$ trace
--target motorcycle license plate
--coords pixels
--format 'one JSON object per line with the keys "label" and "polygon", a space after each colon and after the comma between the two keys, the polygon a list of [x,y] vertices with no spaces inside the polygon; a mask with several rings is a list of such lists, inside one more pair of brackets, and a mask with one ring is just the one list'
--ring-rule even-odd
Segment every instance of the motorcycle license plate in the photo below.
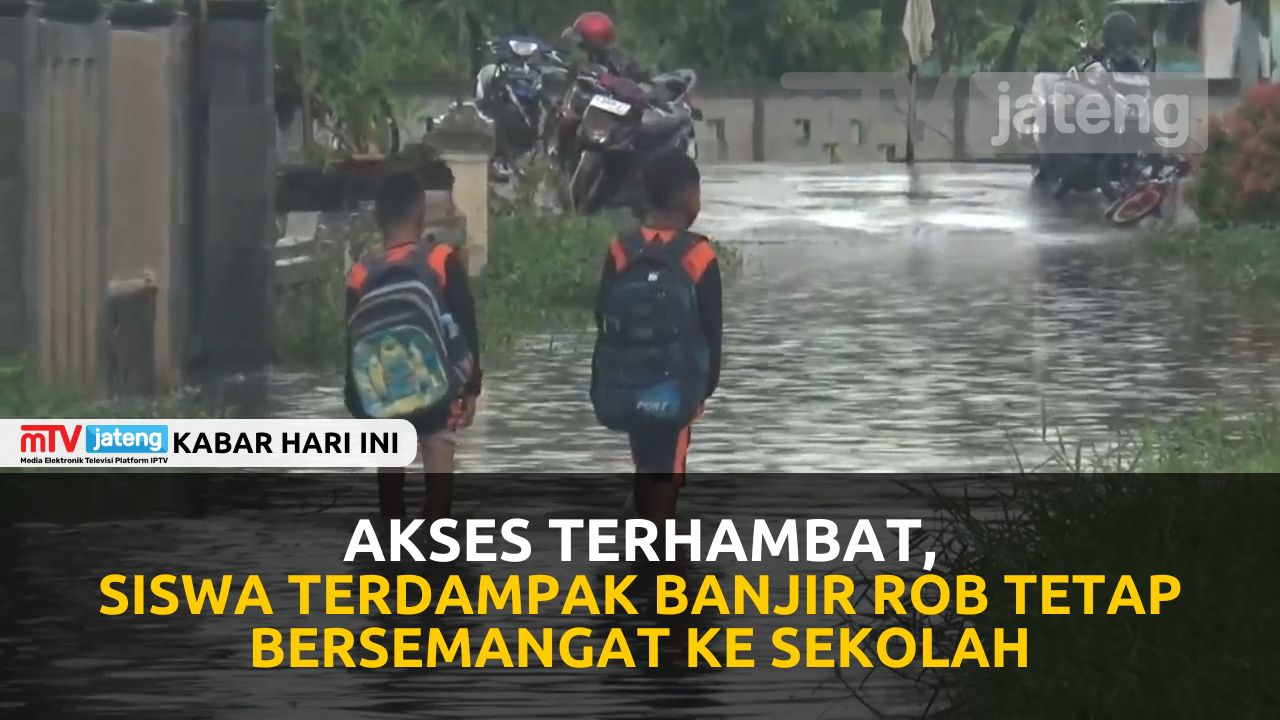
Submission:
{"label": "motorcycle license plate", "polygon": [[631,111],[631,105],[603,95],[594,95],[590,102],[590,106],[618,116],[625,116]]}
{"label": "motorcycle license plate", "polygon": [[1116,83],[1135,86],[1145,87],[1150,85],[1150,81],[1148,77],[1142,74],[1126,73],[1114,73],[1112,77]]}

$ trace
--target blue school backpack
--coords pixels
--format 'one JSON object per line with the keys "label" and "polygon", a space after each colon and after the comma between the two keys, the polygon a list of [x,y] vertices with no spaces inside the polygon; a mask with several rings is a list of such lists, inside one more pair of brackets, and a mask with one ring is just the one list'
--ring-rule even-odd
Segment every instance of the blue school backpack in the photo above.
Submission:
{"label": "blue school backpack", "polygon": [[377,419],[406,419],[439,409],[459,397],[474,368],[474,359],[462,331],[445,310],[443,300],[446,281],[445,262],[452,249],[447,245],[426,246],[417,244],[395,247],[354,265],[349,275],[349,285],[360,296],[348,322],[349,360],[360,407],[367,417]]}
{"label": "blue school backpack", "polygon": [[593,357],[592,402],[598,422],[612,430],[626,432],[675,432],[689,425],[705,398],[709,373],[709,347],[701,326],[695,282],[682,260],[704,238],[684,231],[667,243],[646,243],[641,231],[619,237],[622,254],[620,272],[600,289],[595,309],[601,324]]}

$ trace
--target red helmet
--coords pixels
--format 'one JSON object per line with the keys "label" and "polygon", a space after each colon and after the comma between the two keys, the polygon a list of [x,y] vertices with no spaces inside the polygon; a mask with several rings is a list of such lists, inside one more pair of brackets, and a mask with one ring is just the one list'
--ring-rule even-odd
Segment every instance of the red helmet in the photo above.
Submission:
{"label": "red helmet", "polygon": [[606,13],[595,11],[591,11],[580,15],[572,25],[572,29],[578,36],[584,44],[597,49],[606,47],[612,44],[615,38],[615,30],[613,21]]}

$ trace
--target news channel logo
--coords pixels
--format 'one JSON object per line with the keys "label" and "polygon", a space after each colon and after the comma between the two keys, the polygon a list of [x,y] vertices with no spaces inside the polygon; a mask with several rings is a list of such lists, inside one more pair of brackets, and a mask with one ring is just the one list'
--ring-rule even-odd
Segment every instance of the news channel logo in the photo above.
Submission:
{"label": "news channel logo", "polygon": [[43,455],[60,453],[119,454],[141,455],[150,454],[166,454],[169,449],[169,429],[166,425],[102,424],[28,423],[20,426],[19,451],[25,455]]}

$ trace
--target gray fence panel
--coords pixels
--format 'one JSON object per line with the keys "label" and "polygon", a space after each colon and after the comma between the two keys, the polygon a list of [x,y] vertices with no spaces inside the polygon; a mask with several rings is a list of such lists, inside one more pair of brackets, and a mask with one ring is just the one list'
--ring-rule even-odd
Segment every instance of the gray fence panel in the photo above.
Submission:
{"label": "gray fence panel", "polygon": [[108,214],[105,191],[108,182],[106,157],[108,52],[106,22],[96,4],[88,2],[67,6],[44,6],[45,15],[34,22],[35,57],[27,77],[30,82],[27,143],[28,231],[24,253],[27,342],[38,380],[95,394],[104,388],[105,370],[106,271],[105,246]]}
{"label": "gray fence panel", "polygon": [[[110,216],[108,264],[112,305],[109,345],[112,389],[141,395],[173,389],[180,381],[181,341],[186,323],[184,303],[174,298],[188,287],[185,246],[190,242],[182,216],[188,203],[185,162],[187,130],[177,109],[184,105],[191,61],[185,53],[185,21],[163,5],[122,4],[113,6],[110,17],[111,82],[109,172],[115,180],[108,189]],[[154,303],[150,308],[128,296],[140,294],[152,296]],[[148,325],[146,333],[126,329],[129,325]],[[121,311],[146,309],[152,318]],[[150,347],[136,341],[142,336],[154,342]]]}

